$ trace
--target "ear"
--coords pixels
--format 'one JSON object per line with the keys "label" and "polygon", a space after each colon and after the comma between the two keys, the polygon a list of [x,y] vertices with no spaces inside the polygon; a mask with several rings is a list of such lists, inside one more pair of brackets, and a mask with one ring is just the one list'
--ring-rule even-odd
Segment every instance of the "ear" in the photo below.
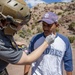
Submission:
{"label": "ear", "polygon": [[55,24],[57,28],[59,25],[56,21]]}
{"label": "ear", "polygon": [[59,24],[55,25],[58,27],[59,27]]}

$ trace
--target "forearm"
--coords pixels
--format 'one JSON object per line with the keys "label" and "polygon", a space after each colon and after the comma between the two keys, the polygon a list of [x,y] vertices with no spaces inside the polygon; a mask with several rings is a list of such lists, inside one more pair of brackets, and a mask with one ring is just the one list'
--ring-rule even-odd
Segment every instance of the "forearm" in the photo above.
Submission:
{"label": "forearm", "polygon": [[30,63],[36,61],[34,60],[38,59],[48,46],[48,45],[45,41],[43,44],[30,54],[29,54],[28,58],[28,62],[30,59]]}
{"label": "forearm", "polygon": [[43,44],[31,53],[32,54],[27,55],[23,52],[22,56],[20,60],[17,64],[23,64],[21,65],[25,64],[28,64],[29,62],[29,64],[33,62],[39,58],[48,46],[48,44],[49,43],[45,42]]}
{"label": "forearm", "polygon": [[66,75],[72,75],[72,72],[67,72],[66,70]]}

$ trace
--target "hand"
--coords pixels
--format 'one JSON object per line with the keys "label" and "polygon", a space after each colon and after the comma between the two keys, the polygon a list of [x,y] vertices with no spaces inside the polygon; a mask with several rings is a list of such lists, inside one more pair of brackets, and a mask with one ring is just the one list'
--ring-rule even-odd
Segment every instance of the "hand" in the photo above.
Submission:
{"label": "hand", "polygon": [[23,42],[16,41],[16,44],[19,46],[25,45],[25,43]]}
{"label": "hand", "polygon": [[45,40],[48,44],[52,44],[54,42],[55,36],[53,33],[49,35],[48,35]]}
{"label": "hand", "polygon": [[22,42],[16,41],[16,43],[18,46],[18,48],[23,48],[23,49],[27,47],[24,42]]}

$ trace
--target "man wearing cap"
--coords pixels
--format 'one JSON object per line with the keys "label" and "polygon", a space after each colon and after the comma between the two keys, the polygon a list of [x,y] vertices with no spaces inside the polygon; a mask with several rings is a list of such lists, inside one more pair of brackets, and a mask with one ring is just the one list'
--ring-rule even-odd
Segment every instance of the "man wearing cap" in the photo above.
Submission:
{"label": "man wearing cap", "polygon": [[23,2],[23,4],[19,2],[16,0],[1,0],[0,3],[0,7],[2,7],[2,11],[0,13],[0,75],[8,75],[8,73],[6,69],[6,68],[10,62],[12,64],[23,65],[31,63],[40,57],[41,55],[48,46],[49,45],[53,42],[55,37],[53,36],[55,35],[51,35],[47,36],[47,37],[42,45],[33,52],[32,53],[28,55],[26,54],[24,49],[19,49],[16,43],[17,42],[15,42],[13,37],[16,32],[17,34],[17,31],[21,29],[23,26],[24,25],[30,20],[30,12],[28,7],[25,2],[24,4]]}
{"label": "man wearing cap", "polygon": [[70,43],[67,37],[64,36],[56,32],[56,28],[59,26],[58,21],[58,17],[55,13],[51,12],[47,12],[46,15],[45,13],[41,20],[43,29],[43,33],[40,33],[34,36],[31,41],[29,47],[29,52],[32,52],[40,46],[44,41],[46,37],[46,36],[51,35],[53,35],[54,33],[55,37],[54,42],[51,43],[51,45],[49,45],[43,53],[41,57],[37,59],[33,64],[32,62],[31,69],[32,67],[31,74],[32,75],[63,75],[63,68],[62,66],[64,62],[64,67],[66,71],[66,75],[72,75],[73,66],[72,61],[72,53]]}

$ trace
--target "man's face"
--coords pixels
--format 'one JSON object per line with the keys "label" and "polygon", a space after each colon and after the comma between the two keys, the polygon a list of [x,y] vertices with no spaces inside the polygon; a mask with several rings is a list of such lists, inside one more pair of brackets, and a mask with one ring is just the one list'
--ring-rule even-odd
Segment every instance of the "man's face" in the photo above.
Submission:
{"label": "man's face", "polygon": [[14,24],[15,23],[10,23],[11,26],[13,30],[19,31],[23,26],[25,24],[22,24],[17,22]]}
{"label": "man's face", "polygon": [[21,21],[21,23],[16,22],[15,24],[17,31],[21,29],[25,24],[27,24],[26,20],[22,20],[24,21]]}
{"label": "man's face", "polygon": [[46,22],[42,22],[44,34],[46,36],[50,35],[51,33],[55,33],[56,28],[56,24],[55,23],[51,24],[47,24]]}

